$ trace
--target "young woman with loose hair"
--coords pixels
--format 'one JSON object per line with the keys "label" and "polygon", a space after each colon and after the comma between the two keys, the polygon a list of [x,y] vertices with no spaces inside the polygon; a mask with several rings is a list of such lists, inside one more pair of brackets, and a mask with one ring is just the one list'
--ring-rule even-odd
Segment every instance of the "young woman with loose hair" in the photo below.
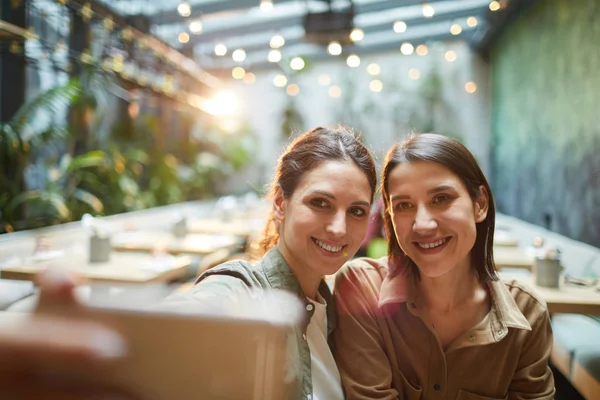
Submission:
{"label": "young woman with loose hair", "polygon": [[[189,292],[172,295],[159,308],[186,312],[227,308],[253,290],[282,290],[295,295],[304,306],[306,315],[293,330],[288,366],[290,373],[298,382],[300,399],[340,400],[344,398],[339,373],[329,346],[330,334],[335,326],[335,309],[324,276],[333,274],[356,253],[366,233],[370,208],[376,187],[376,168],[368,149],[352,134],[344,129],[316,128],[297,137],[286,149],[278,162],[271,188],[272,210],[263,243],[264,257],[256,263],[234,260],[211,269],[202,274]],[[106,388],[92,388],[85,382],[70,380],[66,371],[58,381],[48,379],[56,365],[65,366],[100,370],[118,362],[123,349],[99,349],[98,345],[122,344],[115,333],[97,324],[62,320],[48,316],[33,316],[22,325],[25,336],[0,330],[0,384],[2,392],[12,399],[31,398],[57,399],[84,398],[92,392],[99,398],[107,398]],[[71,283],[62,281],[42,284],[42,300],[74,303]],[[51,328],[57,335],[48,337],[44,332]],[[99,337],[111,339],[102,343],[93,342]]]}
{"label": "young woman with loose hair", "polygon": [[334,332],[335,354],[348,400],[371,399],[458,399],[462,400],[523,399],[552,399],[555,393],[553,376],[548,364],[552,343],[550,320],[546,305],[529,289],[514,281],[504,282],[499,279],[493,259],[493,243],[495,220],[495,206],[490,186],[472,154],[459,142],[441,135],[424,134],[414,136],[390,149],[384,163],[382,175],[382,195],[385,205],[385,224],[389,248],[388,256],[377,260],[365,258],[353,260],[336,276],[335,297],[338,313],[338,329]]}

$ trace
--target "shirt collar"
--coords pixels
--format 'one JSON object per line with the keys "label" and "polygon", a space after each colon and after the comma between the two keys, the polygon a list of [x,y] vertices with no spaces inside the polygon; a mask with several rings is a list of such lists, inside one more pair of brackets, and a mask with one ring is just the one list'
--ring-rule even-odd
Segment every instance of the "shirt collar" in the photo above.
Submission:
{"label": "shirt collar", "polygon": [[492,309],[495,310],[498,315],[499,320],[503,323],[504,326],[509,327],[527,330],[531,330],[532,329],[528,321],[516,303],[505,282],[501,281],[490,281],[488,284],[490,291],[492,303]]}
{"label": "shirt collar", "polygon": [[[294,293],[307,304],[309,303],[305,295],[302,290],[297,278],[291,270],[288,264],[278,248],[274,245],[264,256],[260,263],[267,279],[271,287],[278,290],[286,290]],[[327,303],[327,326],[328,334],[332,332],[337,326],[337,320],[335,312],[335,306],[333,297],[330,289],[324,279],[319,283],[318,291],[321,296]],[[306,324],[311,320],[308,317]],[[313,316],[311,311],[310,316]]]}

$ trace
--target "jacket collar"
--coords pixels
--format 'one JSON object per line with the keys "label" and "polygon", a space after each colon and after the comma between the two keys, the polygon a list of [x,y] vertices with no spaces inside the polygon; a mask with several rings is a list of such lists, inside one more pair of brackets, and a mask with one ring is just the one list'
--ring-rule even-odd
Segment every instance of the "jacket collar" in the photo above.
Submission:
{"label": "jacket collar", "polygon": [[[309,303],[296,277],[278,248],[275,246],[266,253],[260,263],[270,286],[274,289],[289,291],[296,294],[305,304],[306,307]],[[326,302],[327,306],[326,310],[327,316],[327,329],[329,334],[337,327],[337,321],[334,300],[330,289],[325,280],[321,280],[318,289],[319,294]],[[311,318],[306,318],[306,323],[305,330]],[[311,317],[313,312],[309,312]]]}

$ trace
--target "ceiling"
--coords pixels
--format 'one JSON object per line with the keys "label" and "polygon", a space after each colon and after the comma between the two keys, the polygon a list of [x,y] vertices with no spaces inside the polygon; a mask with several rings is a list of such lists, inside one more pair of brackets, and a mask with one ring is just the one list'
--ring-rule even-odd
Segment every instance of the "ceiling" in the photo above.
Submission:
{"label": "ceiling", "polygon": [[[283,62],[298,56],[317,61],[335,57],[328,53],[326,45],[307,42],[302,20],[308,12],[318,13],[329,10],[328,0],[188,0],[191,15],[184,17],[176,10],[181,0],[96,0],[105,4],[122,16],[144,15],[150,23],[150,31],[171,46],[194,58],[201,68],[212,71],[227,70],[239,65],[247,69],[256,69],[274,67],[267,58],[271,49],[269,43],[273,35],[281,35],[285,40],[285,44],[280,50]],[[510,16],[536,0],[503,0],[498,2],[487,0],[353,0],[330,0],[332,10],[345,10],[353,3],[355,15],[354,26],[364,31],[364,39],[343,46],[343,55],[399,50],[402,43],[408,42],[414,45],[440,40],[466,40],[475,48],[481,51],[489,48],[500,27],[506,24]],[[242,48],[247,53],[244,61],[233,61],[232,51]],[[227,54],[218,57],[214,52],[216,44],[224,44],[227,48]],[[395,21],[406,22],[406,32],[394,32]],[[192,33],[189,25],[194,22],[200,22],[203,30],[198,34]],[[189,34],[189,41],[183,45],[177,38],[183,31]],[[450,32],[453,25],[459,25],[461,32],[455,35]],[[428,16],[424,6],[434,15]],[[261,6],[261,1],[269,4]]]}

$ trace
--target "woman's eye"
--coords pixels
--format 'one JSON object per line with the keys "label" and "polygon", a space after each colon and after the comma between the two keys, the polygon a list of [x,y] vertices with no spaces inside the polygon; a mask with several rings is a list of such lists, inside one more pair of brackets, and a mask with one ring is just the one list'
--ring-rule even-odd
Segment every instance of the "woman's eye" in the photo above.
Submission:
{"label": "woman's eye", "polygon": [[442,203],[446,202],[451,199],[449,195],[442,194],[442,195],[435,196],[433,200],[433,203]]}
{"label": "woman's eye", "polygon": [[400,202],[396,204],[395,209],[401,211],[401,210],[405,210],[411,208],[412,206],[410,203],[406,202]]}
{"label": "woman's eye", "polygon": [[367,213],[363,208],[357,207],[356,208],[352,208],[350,211],[354,216],[361,217],[366,215]]}
{"label": "woman's eye", "polygon": [[310,203],[311,203],[312,206],[319,208],[323,208],[327,207],[328,204],[326,200],[317,198],[318,199],[312,199]]}

